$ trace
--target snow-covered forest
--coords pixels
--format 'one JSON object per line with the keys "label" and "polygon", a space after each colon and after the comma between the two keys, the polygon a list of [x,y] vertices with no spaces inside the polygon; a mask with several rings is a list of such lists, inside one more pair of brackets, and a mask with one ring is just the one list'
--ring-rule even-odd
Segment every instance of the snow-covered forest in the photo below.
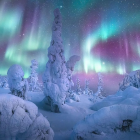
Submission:
{"label": "snow-covered forest", "polygon": [[49,48],[48,49],[48,60],[44,69],[44,73],[42,76],[42,83],[38,79],[37,69],[40,63],[35,58],[31,60],[30,71],[30,75],[26,80],[24,77],[24,71],[20,65],[14,64],[8,69],[6,76],[0,76],[0,140],[139,140],[140,138],[140,70],[134,71],[125,75],[119,85],[118,91],[109,95],[105,94],[104,85],[104,78],[101,72],[97,73],[98,77],[98,86],[96,87],[97,91],[95,92],[88,86],[92,84],[89,79],[84,80],[85,85],[81,87],[81,81],[77,76],[76,82],[73,81],[72,76],[74,71],[74,67],[80,60],[80,56],[74,54],[66,61],[64,54],[63,42],[61,34],[62,24],[62,18],[59,9],[54,9],[54,19],[52,27],[52,36]]}

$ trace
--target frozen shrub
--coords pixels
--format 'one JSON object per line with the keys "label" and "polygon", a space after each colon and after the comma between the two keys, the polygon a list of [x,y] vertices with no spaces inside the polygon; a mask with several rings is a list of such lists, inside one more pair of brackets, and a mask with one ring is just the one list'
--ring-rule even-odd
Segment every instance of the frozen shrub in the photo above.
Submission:
{"label": "frozen shrub", "polygon": [[28,89],[28,84],[27,80],[24,79],[23,76],[24,78],[24,73],[21,67],[22,66],[16,65],[12,65],[9,69],[7,73],[8,78],[8,82],[10,90],[11,90],[11,94],[15,95],[24,99],[26,99],[26,93]]}

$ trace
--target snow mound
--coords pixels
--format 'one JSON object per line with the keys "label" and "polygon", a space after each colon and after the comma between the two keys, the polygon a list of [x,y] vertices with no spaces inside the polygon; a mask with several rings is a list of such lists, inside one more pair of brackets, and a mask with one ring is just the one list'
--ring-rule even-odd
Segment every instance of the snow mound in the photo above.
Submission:
{"label": "snow mound", "polygon": [[98,110],[104,107],[105,107],[117,104],[124,104],[129,105],[140,106],[140,89],[138,89],[134,87],[131,86],[127,88],[123,91],[118,91],[116,94],[112,95],[109,96],[105,98],[99,102],[95,103],[92,107],[93,110]]}
{"label": "snow mound", "polygon": [[135,132],[139,134],[140,134],[140,107],[136,106],[128,105],[116,105],[112,106],[103,108],[91,115],[89,115],[83,120],[77,124],[74,128],[71,136],[71,140],[92,140],[96,138],[98,135],[98,138],[102,138],[100,137],[104,136],[104,138],[109,135],[112,135],[117,133],[126,132]]}
{"label": "snow mound", "polygon": [[0,140],[24,140],[48,140],[53,140],[54,133],[50,126],[50,125],[47,119],[40,114],[36,105],[31,102],[27,101],[25,101],[22,99],[18,97],[8,94],[9,95],[1,94],[0,97]]}

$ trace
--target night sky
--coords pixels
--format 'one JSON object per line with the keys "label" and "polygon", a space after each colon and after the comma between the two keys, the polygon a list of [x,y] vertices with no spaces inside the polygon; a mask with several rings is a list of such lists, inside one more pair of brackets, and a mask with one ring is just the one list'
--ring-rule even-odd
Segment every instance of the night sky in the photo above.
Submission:
{"label": "night sky", "polygon": [[77,64],[75,68],[75,73],[94,74],[97,72],[101,72],[108,75],[113,74],[115,75],[120,74],[122,75],[131,71],[135,70],[140,69],[140,0],[1,0],[0,3],[0,74],[5,75],[9,67],[14,64],[20,64],[24,70],[25,74],[25,77],[28,77],[30,72],[30,61],[33,59],[37,59],[39,63],[39,67],[38,71],[41,75],[45,69],[45,65],[48,59],[47,56],[47,48],[49,47],[51,39],[51,29],[54,16],[53,15],[53,10],[59,7],[62,14],[62,35],[66,60],[73,54],[77,54],[81,56],[81,60]]}

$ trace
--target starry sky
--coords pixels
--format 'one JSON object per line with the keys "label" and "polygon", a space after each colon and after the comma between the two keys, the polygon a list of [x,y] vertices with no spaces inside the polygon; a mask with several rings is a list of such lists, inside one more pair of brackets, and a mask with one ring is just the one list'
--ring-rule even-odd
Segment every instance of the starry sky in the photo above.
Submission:
{"label": "starry sky", "polygon": [[39,67],[38,71],[40,75],[44,72],[46,63],[48,59],[47,56],[47,50],[50,44],[51,38],[51,29],[54,16],[53,15],[53,11],[55,8],[59,8],[61,12],[62,16],[62,35],[65,54],[66,61],[71,55],[76,54],[81,56],[81,60],[77,63],[75,69],[75,73],[80,74],[82,73],[87,74],[93,74],[100,72],[107,75],[111,74],[118,75],[122,75],[131,71],[135,70],[140,69],[140,4],[140,0],[1,0],[0,3],[0,74],[5,75],[9,67],[14,64],[20,64],[24,70],[25,74],[25,77],[28,77],[30,73],[30,64],[32,59],[37,59],[39,63]]}

